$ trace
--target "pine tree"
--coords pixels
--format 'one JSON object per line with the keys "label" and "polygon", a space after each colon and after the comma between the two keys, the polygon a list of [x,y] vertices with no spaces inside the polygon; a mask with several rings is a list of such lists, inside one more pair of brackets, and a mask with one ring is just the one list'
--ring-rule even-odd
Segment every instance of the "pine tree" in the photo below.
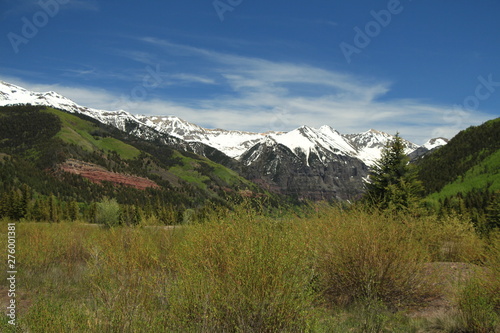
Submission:
{"label": "pine tree", "polygon": [[414,208],[418,202],[422,188],[421,183],[417,180],[416,175],[409,164],[409,160],[404,151],[405,147],[403,141],[397,133],[393,140],[388,142],[382,153],[381,159],[377,162],[373,168],[369,178],[369,182],[366,183],[367,191],[364,198],[370,205],[385,210],[408,210]]}
{"label": "pine tree", "polygon": [[75,221],[79,219],[80,213],[80,209],[78,203],[74,200],[73,200],[69,202],[68,207],[68,217],[71,221]]}
{"label": "pine tree", "polygon": [[499,229],[500,227],[500,191],[495,193],[490,204],[487,208],[486,221],[486,231],[488,232],[494,229]]}
{"label": "pine tree", "polygon": [[48,199],[49,215],[49,222],[59,222],[60,218],[60,212],[59,205],[58,205],[56,197],[52,194],[51,194]]}

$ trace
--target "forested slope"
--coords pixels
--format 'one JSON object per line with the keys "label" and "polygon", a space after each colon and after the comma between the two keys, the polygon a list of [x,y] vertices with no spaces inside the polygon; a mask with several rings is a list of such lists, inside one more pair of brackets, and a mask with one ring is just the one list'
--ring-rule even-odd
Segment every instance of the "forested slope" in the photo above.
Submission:
{"label": "forested slope", "polygon": [[268,195],[256,185],[241,177],[235,172],[205,158],[192,153],[176,150],[166,145],[142,140],[91,119],[62,111],[32,106],[0,107],[0,217],[5,216],[16,219],[27,217],[37,220],[56,220],[78,216],[92,221],[96,219],[96,204],[105,198],[116,200],[120,205],[139,214],[158,217],[166,223],[173,223],[181,221],[186,210],[191,209],[201,212],[205,206],[226,205],[229,199],[237,200],[243,196],[259,197]]}

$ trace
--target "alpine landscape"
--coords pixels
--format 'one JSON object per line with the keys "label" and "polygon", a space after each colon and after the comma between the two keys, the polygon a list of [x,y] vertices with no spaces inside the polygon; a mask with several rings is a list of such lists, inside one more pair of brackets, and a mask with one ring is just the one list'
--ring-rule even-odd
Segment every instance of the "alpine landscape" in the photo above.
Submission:
{"label": "alpine landscape", "polygon": [[[218,0],[204,4],[43,0],[7,1],[1,24],[5,32],[0,70],[0,241],[4,254],[0,288],[0,332],[500,332],[500,143],[498,43],[487,32],[500,29],[495,13],[500,7],[492,2],[436,4],[399,1],[306,4],[299,1],[268,3]],[[449,18],[445,25],[440,17],[445,10]]]}

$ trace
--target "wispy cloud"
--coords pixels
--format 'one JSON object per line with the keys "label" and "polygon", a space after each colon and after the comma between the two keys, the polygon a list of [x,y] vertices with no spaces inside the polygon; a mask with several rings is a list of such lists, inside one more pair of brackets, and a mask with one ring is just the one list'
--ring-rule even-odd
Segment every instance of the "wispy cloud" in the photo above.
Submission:
{"label": "wispy cloud", "polygon": [[182,82],[192,83],[211,84],[216,84],[215,80],[210,78],[191,74],[183,73],[179,73],[177,74],[173,74],[171,77],[178,80]]}
{"label": "wispy cloud", "polygon": [[[172,114],[206,127],[246,130],[264,132],[270,130],[290,130],[302,125],[316,126],[329,125],[344,133],[355,133],[373,128],[391,133],[400,132],[402,136],[419,144],[423,143],[429,138],[438,136],[451,137],[460,130],[470,125],[482,123],[492,116],[479,111],[467,112],[462,110],[458,111],[451,105],[440,105],[409,98],[405,99],[388,99],[387,94],[391,89],[391,82],[369,77],[364,77],[317,67],[307,64],[271,61],[266,59],[247,57],[146,37],[139,40],[150,48],[152,53],[122,51],[120,55],[126,56],[140,64],[160,68],[162,85],[144,99],[131,99],[103,89],[40,85],[25,83],[19,84],[35,90],[55,90],[83,105],[101,109],[113,110],[121,108],[136,114],[161,115]],[[162,88],[174,86],[193,88],[199,84],[217,87],[211,96],[191,93],[190,98],[166,100],[158,97],[163,93]],[[192,61],[197,64],[192,68],[174,66],[177,62]],[[130,76],[140,84],[145,73],[138,72]],[[72,74],[94,75],[93,71],[89,73],[76,71]],[[131,83],[131,91],[135,86]]]}

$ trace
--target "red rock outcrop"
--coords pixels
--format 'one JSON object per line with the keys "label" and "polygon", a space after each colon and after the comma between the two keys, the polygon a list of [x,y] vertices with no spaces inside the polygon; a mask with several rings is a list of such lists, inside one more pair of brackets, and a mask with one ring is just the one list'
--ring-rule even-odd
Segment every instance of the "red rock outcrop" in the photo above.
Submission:
{"label": "red rock outcrop", "polygon": [[156,188],[160,187],[154,182],[146,178],[124,174],[111,172],[104,168],[98,165],[77,160],[69,159],[59,166],[62,171],[79,175],[95,183],[101,184],[104,181],[110,182],[116,184],[133,187],[137,189],[144,190],[151,187]]}

